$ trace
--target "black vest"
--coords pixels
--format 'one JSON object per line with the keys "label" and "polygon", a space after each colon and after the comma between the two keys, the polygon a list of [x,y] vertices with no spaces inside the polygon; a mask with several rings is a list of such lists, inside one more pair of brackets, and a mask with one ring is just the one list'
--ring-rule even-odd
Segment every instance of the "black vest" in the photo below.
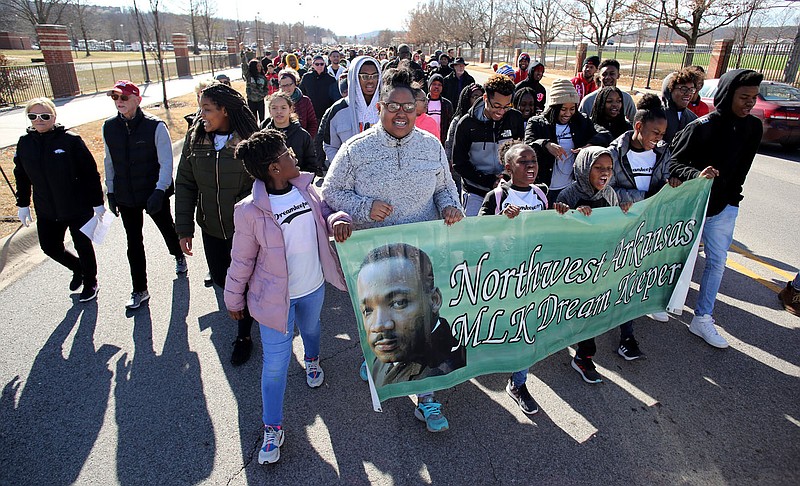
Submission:
{"label": "black vest", "polygon": [[114,193],[117,203],[129,207],[145,206],[148,199],[155,189],[158,181],[160,168],[155,141],[155,134],[158,124],[163,122],[158,118],[137,108],[137,114],[131,121],[125,120],[118,114],[106,120],[103,126],[103,133],[111,158],[114,170]]}

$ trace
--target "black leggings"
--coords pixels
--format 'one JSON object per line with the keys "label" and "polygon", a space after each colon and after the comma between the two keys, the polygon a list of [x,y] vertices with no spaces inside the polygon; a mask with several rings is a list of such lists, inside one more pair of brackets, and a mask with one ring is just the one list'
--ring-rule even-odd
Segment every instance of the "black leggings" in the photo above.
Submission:
{"label": "black leggings", "polygon": [[247,101],[248,107],[255,117],[256,116],[258,122],[261,123],[265,118],[265,103],[263,99],[260,101]]}
{"label": "black leggings", "polygon": [[[213,282],[220,287],[224,289],[228,268],[231,262],[232,238],[225,240],[210,235],[203,231],[202,234],[204,251],[207,263]],[[238,321],[238,338],[250,337],[253,320],[245,306],[243,319]]]}
{"label": "black leggings", "polygon": [[[97,264],[92,242],[80,229],[92,216],[88,216],[66,221],[56,221],[39,218],[37,222],[37,229],[40,246],[44,253],[57,262],[71,270],[75,274],[82,274],[84,287],[92,287],[97,283]],[[67,229],[69,229],[77,255],[67,250],[64,245],[64,239]]]}

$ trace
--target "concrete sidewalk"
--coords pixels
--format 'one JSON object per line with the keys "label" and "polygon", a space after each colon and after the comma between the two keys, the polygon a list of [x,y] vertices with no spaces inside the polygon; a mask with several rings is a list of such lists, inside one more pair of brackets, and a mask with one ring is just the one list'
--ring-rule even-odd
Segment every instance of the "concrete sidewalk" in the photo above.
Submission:
{"label": "concrete sidewalk", "polygon": [[[116,110],[112,102],[108,100],[106,93],[94,94],[56,100],[58,122],[69,128],[110,117],[115,114]],[[30,123],[25,119],[23,107],[19,107],[0,113],[0,148],[8,147],[17,143],[20,136],[24,135],[26,128]],[[191,93],[199,80],[212,77],[210,73],[204,73],[189,77],[185,77],[166,81],[167,95],[169,99]],[[143,99],[141,106],[145,106],[162,101],[162,90],[161,83],[151,83],[140,86]],[[241,78],[241,71],[238,67],[215,72],[219,74],[225,74],[233,80]]]}

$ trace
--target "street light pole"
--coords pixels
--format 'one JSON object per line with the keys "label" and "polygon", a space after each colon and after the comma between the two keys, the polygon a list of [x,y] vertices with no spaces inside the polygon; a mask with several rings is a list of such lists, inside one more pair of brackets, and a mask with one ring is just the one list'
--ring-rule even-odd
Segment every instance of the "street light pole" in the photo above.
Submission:
{"label": "street light pole", "polygon": [[654,63],[657,55],[657,51],[658,41],[660,34],[660,29],[662,21],[662,17],[665,17],[665,6],[666,0],[661,0],[662,8],[660,12],[656,35],[654,42],[653,51],[651,57],[651,61],[648,73],[648,76],[646,84],[646,89],[651,89],[650,85],[651,79],[653,73]]}
{"label": "street light pole", "polygon": [[121,39],[123,43],[123,48],[122,46],[123,53],[125,50],[125,45],[124,28],[124,24],[120,24],[121,32]]}

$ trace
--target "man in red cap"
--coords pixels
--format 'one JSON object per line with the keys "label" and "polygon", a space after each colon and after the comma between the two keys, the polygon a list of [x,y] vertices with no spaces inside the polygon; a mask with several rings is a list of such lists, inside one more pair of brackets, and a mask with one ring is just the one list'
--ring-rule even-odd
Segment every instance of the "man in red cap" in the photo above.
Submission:
{"label": "man in red cap", "polygon": [[121,215],[127,238],[127,251],[133,286],[131,298],[126,305],[126,309],[135,309],[150,298],[147,286],[146,261],[143,243],[143,211],[147,212],[160,231],[170,252],[176,259],[176,273],[181,274],[187,272],[187,265],[179,244],[169,203],[169,196],[174,193],[172,147],[170,136],[164,121],[138,108],[142,100],[138,86],[130,81],[120,80],[107,94],[114,102],[119,113],[105,121],[102,131],[105,148],[104,164],[109,208],[116,215]]}

